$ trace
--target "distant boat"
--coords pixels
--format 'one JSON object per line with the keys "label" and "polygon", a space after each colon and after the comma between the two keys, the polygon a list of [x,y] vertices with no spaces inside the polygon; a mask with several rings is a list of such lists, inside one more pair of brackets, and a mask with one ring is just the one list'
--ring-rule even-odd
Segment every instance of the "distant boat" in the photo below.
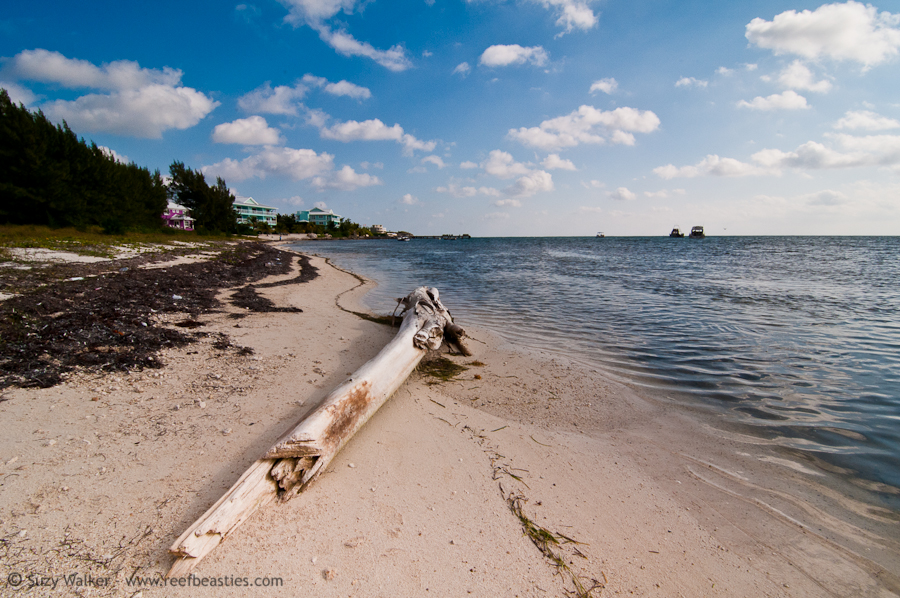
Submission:
{"label": "distant boat", "polygon": [[598,232],[596,236],[598,238],[605,238],[605,234],[602,232]]}
{"label": "distant boat", "polygon": [[677,227],[673,227],[672,231],[670,232],[669,237],[674,238],[682,238],[686,235]]}
{"label": "distant boat", "polygon": [[701,239],[705,238],[704,230],[702,226],[693,226],[690,233],[690,238]]}
{"label": "distant boat", "polygon": [[405,236],[399,236],[398,235],[397,240],[403,242],[407,242],[411,240],[411,237],[407,236],[403,235]]}

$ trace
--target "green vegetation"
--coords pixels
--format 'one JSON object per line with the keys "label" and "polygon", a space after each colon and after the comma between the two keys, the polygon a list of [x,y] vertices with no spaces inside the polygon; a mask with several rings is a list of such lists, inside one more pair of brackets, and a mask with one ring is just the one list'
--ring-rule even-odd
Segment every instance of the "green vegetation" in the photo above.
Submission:
{"label": "green vegetation", "polygon": [[68,125],[53,125],[41,112],[31,113],[22,105],[14,105],[5,90],[0,90],[0,222],[14,224],[34,224],[55,227],[69,226],[84,230],[90,226],[100,226],[103,232],[117,234],[129,230],[158,230],[163,225],[160,216],[166,208],[166,189],[159,171],[152,173],[134,164],[121,164],[94,143],[88,144],[69,129]]}
{"label": "green vegetation", "polygon": [[228,233],[237,232],[237,214],[233,207],[235,197],[230,193],[224,180],[218,176],[214,186],[210,186],[201,172],[186,168],[181,161],[174,161],[170,167],[171,180],[168,187],[168,196],[173,201],[187,208],[194,219],[194,228],[199,232],[223,232]]}
{"label": "green vegetation", "polygon": [[297,222],[295,214],[286,214],[288,215],[277,214],[277,223],[274,232],[286,234],[299,233],[315,233],[319,235],[329,234],[335,238],[372,237],[376,236],[369,228],[356,223],[348,219],[344,219],[339,226],[331,222],[327,227],[306,222]]}

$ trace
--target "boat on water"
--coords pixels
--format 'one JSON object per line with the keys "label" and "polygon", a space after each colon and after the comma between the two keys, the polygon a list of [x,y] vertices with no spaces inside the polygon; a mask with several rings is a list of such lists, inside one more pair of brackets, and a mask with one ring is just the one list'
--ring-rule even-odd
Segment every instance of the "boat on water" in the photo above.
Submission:
{"label": "boat on water", "polygon": [[598,238],[605,238],[605,234],[602,232],[598,232],[596,236]]}
{"label": "boat on water", "polygon": [[680,231],[679,227],[675,226],[677,227],[673,227],[672,231],[670,232],[669,237],[674,238],[682,238],[686,235],[684,233]]}
{"label": "boat on water", "polygon": [[399,236],[398,235],[397,240],[403,242],[407,242],[411,240],[411,237],[407,236]]}
{"label": "boat on water", "polygon": [[693,226],[690,232],[690,238],[699,239],[705,238],[704,230],[702,226]]}

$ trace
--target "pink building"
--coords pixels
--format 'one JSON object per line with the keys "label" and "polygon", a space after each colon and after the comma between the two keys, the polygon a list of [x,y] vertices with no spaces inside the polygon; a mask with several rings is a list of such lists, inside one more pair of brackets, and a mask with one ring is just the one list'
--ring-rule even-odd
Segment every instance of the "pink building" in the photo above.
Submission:
{"label": "pink building", "polygon": [[189,216],[187,207],[171,202],[169,202],[166,210],[161,216],[167,226],[192,232],[194,219]]}

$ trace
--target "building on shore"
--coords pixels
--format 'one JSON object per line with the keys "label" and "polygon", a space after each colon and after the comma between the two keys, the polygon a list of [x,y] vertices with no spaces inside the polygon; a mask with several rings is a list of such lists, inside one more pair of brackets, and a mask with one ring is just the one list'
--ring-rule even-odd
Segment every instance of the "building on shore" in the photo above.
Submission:
{"label": "building on shore", "polygon": [[234,200],[233,206],[238,215],[238,222],[242,224],[251,224],[254,222],[261,222],[273,227],[277,224],[277,208],[263,205],[258,202],[251,197],[239,197]]}
{"label": "building on shore", "polygon": [[371,226],[371,228],[372,232],[376,234],[384,234],[387,232],[384,226],[380,224],[375,224]]}
{"label": "building on shore", "polygon": [[161,216],[167,226],[173,228],[188,231],[194,231],[193,227],[194,219],[189,215],[189,211],[185,206],[172,202],[168,202],[166,210]]}
{"label": "building on shore", "polygon": [[300,211],[296,212],[296,219],[298,223],[308,222],[309,223],[327,227],[329,223],[334,222],[337,226],[342,222],[343,217],[334,213],[332,210],[324,210],[317,207],[307,211]]}

